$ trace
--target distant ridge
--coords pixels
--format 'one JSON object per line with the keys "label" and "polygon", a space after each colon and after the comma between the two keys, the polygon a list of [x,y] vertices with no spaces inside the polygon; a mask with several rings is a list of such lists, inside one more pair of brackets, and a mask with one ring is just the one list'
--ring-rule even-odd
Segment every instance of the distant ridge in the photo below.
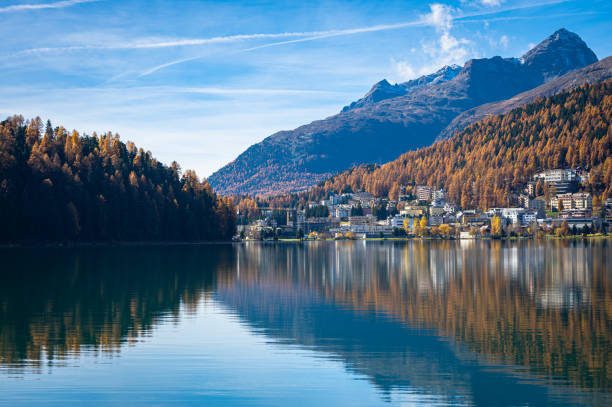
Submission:
{"label": "distant ridge", "polygon": [[487,103],[504,100],[539,86],[571,71],[597,62],[597,57],[577,34],[561,28],[520,58],[507,58],[497,57],[469,60],[461,69],[457,66],[445,67],[435,73],[401,84],[392,85],[386,80],[380,81],[361,99],[349,105],[336,115],[287,131],[278,132],[250,147],[233,161],[214,173],[208,180],[213,188],[223,194],[256,194],[263,195],[302,190],[328,178],[334,174],[361,163],[382,163],[390,161],[407,151],[432,144],[454,119],[465,111]]}
{"label": "distant ridge", "polygon": [[600,61],[581,69],[570,72],[560,77],[531,90],[526,91],[506,100],[485,104],[466,111],[458,116],[441,132],[436,141],[439,141],[450,137],[475,122],[482,120],[488,116],[506,113],[515,108],[529,103],[539,97],[546,97],[554,95],[563,91],[571,89],[586,83],[590,84],[604,81],[612,77],[612,55]]}

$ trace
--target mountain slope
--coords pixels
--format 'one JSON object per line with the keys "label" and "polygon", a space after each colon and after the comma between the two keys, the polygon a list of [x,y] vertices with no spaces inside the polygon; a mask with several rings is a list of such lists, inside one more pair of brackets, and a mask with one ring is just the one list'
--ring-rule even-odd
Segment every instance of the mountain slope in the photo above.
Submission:
{"label": "mountain slope", "polygon": [[447,67],[433,74],[399,85],[392,85],[385,81],[380,82],[363,98],[344,109],[338,114],[289,131],[281,131],[252,146],[230,163],[212,175],[208,181],[219,192],[225,194],[245,193],[256,194],[268,194],[304,189],[326,179],[333,174],[364,162],[382,163],[392,160],[405,151],[430,145],[444,128],[457,116],[467,110],[486,103],[505,99],[540,85],[545,81],[597,61],[597,57],[577,35],[562,28],[520,58],[504,58],[498,57],[470,60],[458,72],[457,67]]}
{"label": "mountain slope", "polygon": [[508,199],[525,185],[537,171],[554,168],[571,168],[582,167],[590,170],[589,183],[583,188],[601,200],[612,196],[612,79],[603,82],[579,87],[570,91],[539,100],[501,115],[490,117],[473,124],[451,138],[422,149],[405,153],[397,159],[381,166],[364,165],[342,172],[307,192],[309,198],[314,199],[330,192],[353,191],[364,190],[378,196],[387,196],[396,200],[400,186],[426,185],[437,188],[446,188],[449,199],[465,208],[475,207],[486,208],[508,205]]}
{"label": "mountain slope", "polygon": [[535,88],[519,94],[509,99],[485,104],[471,109],[459,115],[441,132],[436,141],[445,139],[462,130],[472,123],[479,121],[488,116],[502,114],[508,112],[513,109],[531,102],[539,97],[546,97],[554,95],[563,91],[571,89],[586,83],[595,83],[604,81],[612,77],[612,55],[600,61],[583,68],[572,71],[562,76]]}

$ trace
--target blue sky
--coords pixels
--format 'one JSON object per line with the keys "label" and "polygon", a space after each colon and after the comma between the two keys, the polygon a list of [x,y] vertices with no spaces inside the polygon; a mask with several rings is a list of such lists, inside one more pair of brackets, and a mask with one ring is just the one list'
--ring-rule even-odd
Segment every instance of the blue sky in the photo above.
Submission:
{"label": "blue sky", "polygon": [[463,64],[469,57],[518,56],[562,26],[579,34],[601,59],[612,54],[612,4],[609,0],[575,1],[536,0],[376,1],[216,1],[44,0],[0,1],[0,117],[21,113],[27,118],[37,116],[88,134],[110,130],[148,150],[165,163],[177,160],[184,169],[192,168],[206,177],[254,143],[279,130],[289,129],[333,114],[368,91],[372,84],[384,78],[398,83],[435,70],[449,63]]}

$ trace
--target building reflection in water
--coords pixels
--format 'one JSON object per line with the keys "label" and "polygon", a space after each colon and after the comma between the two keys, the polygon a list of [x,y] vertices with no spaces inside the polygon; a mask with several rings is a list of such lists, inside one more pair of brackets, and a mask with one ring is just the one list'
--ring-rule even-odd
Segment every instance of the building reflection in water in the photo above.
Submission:
{"label": "building reflection in water", "polygon": [[242,302],[254,301],[249,310],[262,309],[273,314],[286,304],[272,304],[269,290],[274,289],[286,299],[315,296],[322,302],[359,312],[385,316],[405,325],[416,325],[424,329],[435,330],[437,334],[457,340],[468,349],[492,361],[527,367],[534,374],[560,378],[580,387],[610,390],[612,375],[610,359],[612,349],[612,275],[607,266],[611,253],[608,243],[592,244],[571,241],[521,242],[506,243],[501,241],[378,243],[353,242],[313,243],[306,245],[246,245],[235,248],[241,262],[240,275],[225,274],[217,289],[221,293],[241,287],[243,298],[232,298],[238,308]]}

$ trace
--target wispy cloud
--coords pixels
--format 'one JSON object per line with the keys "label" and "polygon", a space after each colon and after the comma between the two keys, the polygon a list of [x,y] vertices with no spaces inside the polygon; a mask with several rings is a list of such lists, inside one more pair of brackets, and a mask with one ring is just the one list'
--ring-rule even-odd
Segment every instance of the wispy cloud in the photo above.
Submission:
{"label": "wispy cloud", "polygon": [[[297,43],[311,41],[333,37],[353,35],[357,34],[382,31],[397,29],[413,26],[425,25],[426,24],[418,19],[417,21],[405,22],[356,28],[339,30],[317,31],[297,33],[291,33],[295,36],[300,36],[305,38],[300,38],[289,40],[274,42],[243,49],[237,52],[249,52],[261,49]],[[196,56],[175,60],[167,63],[155,66],[143,72],[140,76],[146,76],[167,67],[195,60],[202,58],[204,56]]]}
{"label": "wispy cloud", "polygon": [[208,38],[192,38],[161,40],[149,40],[145,39],[141,40],[120,42],[104,44],[96,44],[78,45],[62,47],[44,47],[27,49],[19,52],[16,54],[26,54],[52,52],[92,50],[118,50],[141,49],[169,48],[173,47],[194,46],[213,44],[219,44],[253,40],[285,38],[308,36],[319,34],[317,32],[287,32],[283,33],[264,33],[244,34],[212,37]]}
{"label": "wispy cloud", "polygon": [[503,1],[504,0],[480,0],[480,4],[481,3],[486,6],[500,6]]}
{"label": "wispy cloud", "polygon": [[522,5],[506,7],[499,8],[487,11],[480,11],[468,13],[461,13],[456,16],[455,20],[459,21],[465,19],[473,17],[484,17],[492,15],[501,14],[506,12],[522,10],[561,4],[576,1],[574,0],[549,0],[551,1],[535,2],[527,3]]}
{"label": "wispy cloud", "polygon": [[[483,17],[502,13],[510,11],[540,7],[568,2],[574,0],[551,0],[543,2],[511,7],[501,8],[490,11],[482,11],[471,13],[465,13],[442,4],[431,4],[429,13],[417,20],[397,23],[354,28],[350,29],[291,33],[295,36],[304,37],[289,40],[273,42],[243,49],[237,52],[248,52],[268,48],[335,37],[382,31],[412,27],[429,25],[434,27],[443,34],[439,41],[441,50],[445,55],[439,55],[439,63],[463,63],[460,59],[468,55],[467,50],[460,45],[468,44],[467,40],[453,38],[448,32],[452,26],[453,21],[461,21],[466,23],[479,21],[468,19],[475,17]],[[187,58],[179,59],[155,66],[143,72],[140,77],[146,76],[168,67],[203,58],[203,56],[195,56]],[[405,72],[409,72],[405,63],[401,69]],[[433,52],[431,45],[426,51]]]}
{"label": "wispy cloud", "polygon": [[99,0],[65,0],[51,3],[33,4],[20,4],[2,7],[0,7],[0,13],[12,12],[29,10],[52,9],[64,8],[83,3],[87,3],[101,1]]}

